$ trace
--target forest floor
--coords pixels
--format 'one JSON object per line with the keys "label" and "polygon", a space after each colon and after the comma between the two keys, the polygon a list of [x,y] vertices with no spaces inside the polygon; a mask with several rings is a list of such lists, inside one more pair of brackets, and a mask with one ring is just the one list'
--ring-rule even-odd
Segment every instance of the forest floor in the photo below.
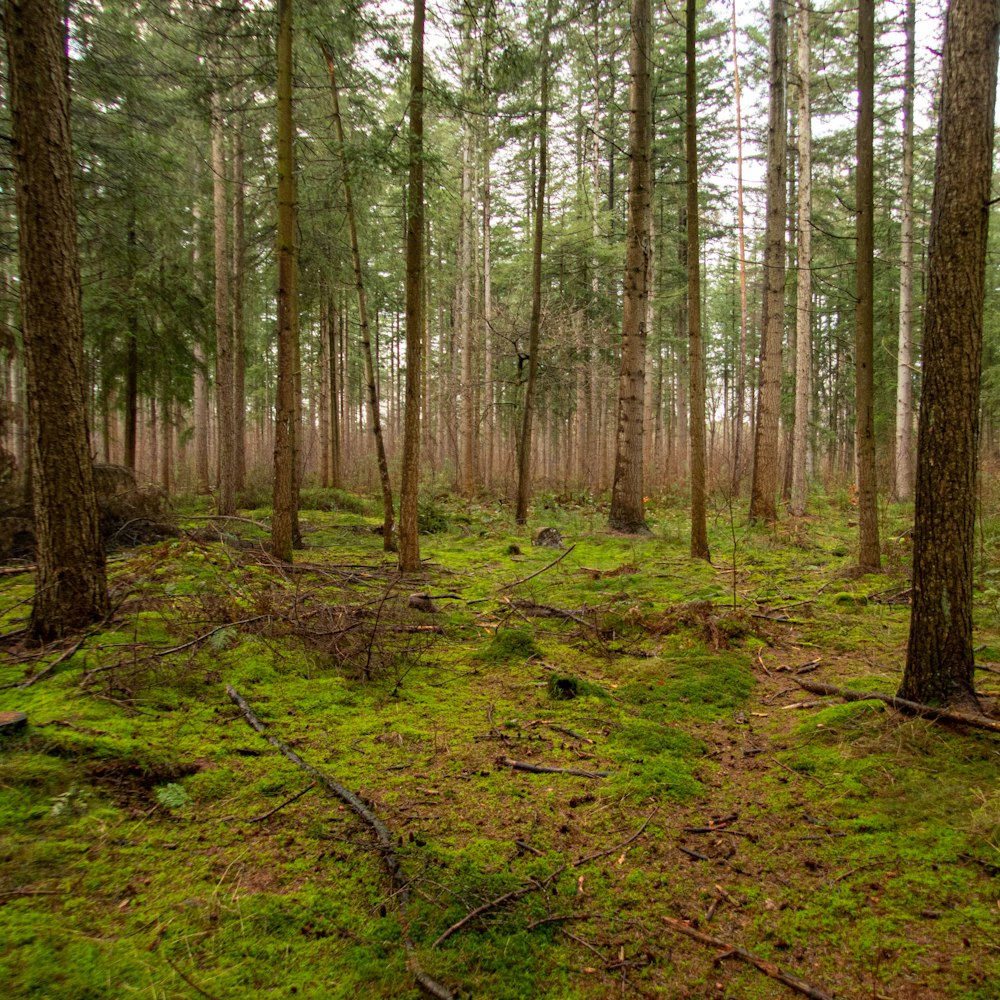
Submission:
{"label": "forest floor", "polygon": [[[849,704],[802,691],[798,679],[894,694],[901,676],[908,623],[909,509],[886,506],[881,518],[885,574],[859,577],[851,571],[856,530],[848,494],[816,499],[810,517],[753,530],[724,502],[711,516],[712,565],[690,560],[683,500],[654,497],[649,506],[651,537],[621,537],[606,531],[606,508],[586,498],[538,498],[531,523],[561,531],[564,549],[535,547],[504,505],[465,505],[442,496],[423,504],[425,574],[402,581],[381,548],[375,505],[341,492],[307,490],[302,518],[306,546],[294,567],[274,564],[263,549],[265,509],[222,523],[189,502],[181,516],[182,537],[115,553],[109,564],[114,618],[89,634],[47,649],[28,646],[20,633],[32,591],[30,573],[0,576],[0,711],[27,713],[29,726],[0,740],[0,979],[5,997],[414,998],[432,992],[493,1000],[641,997],[757,999],[802,995],[870,1000],[995,999],[1000,991],[1000,738],[900,714],[873,700]],[[988,707],[1000,693],[1000,508],[980,519],[976,594],[978,679]],[[357,795],[384,839],[328,788],[327,779]],[[263,724],[258,734],[227,686]],[[797,980],[796,990],[774,978],[779,968]],[[692,927],[717,943],[691,939]]]}

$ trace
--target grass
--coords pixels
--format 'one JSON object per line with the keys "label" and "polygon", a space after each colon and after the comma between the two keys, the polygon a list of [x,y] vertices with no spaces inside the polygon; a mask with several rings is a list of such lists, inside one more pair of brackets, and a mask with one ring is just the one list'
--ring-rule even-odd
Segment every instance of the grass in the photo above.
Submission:
{"label": "grass", "polygon": [[[32,725],[0,746],[0,972],[13,997],[217,996],[416,998],[397,905],[371,837],[354,815],[252,730],[224,694],[227,682],[242,692],[271,733],[365,800],[391,831],[410,892],[407,929],[423,969],[465,996],[596,1000],[627,993],[650,996],[771,998],[784,994],[773,980],[666,931],[661,916],[689,918],[844,998],[992,998],[1000,973],[995,878],[1000,870],[996,739],[901,717],[872,702],[785,710],[804,695],[788,678],[805,665],[824,681],[892,692],[899,684],[907,624],[905,557],[896,541],[887,574],[858,578],[849,573],[854,541],[843,499],[815,499],[811,518],[765,530],[730,524],[722,507],[711,527],[714,566],[687,558],[684,511],[669,498],[652,498],[653,537],[636,540],[607,534],[599,501],[540,498],[532,528],[551,523],[575,549],[558,563],[504,512],[435,497],[427,502],[426,579],[399,582],[380,547],[377,503],[316,489],[306,496],[310,571],[284,575],[234,542],[184,539],[131,550],[109,568],[121,604],[117,616],[36,685],[0,691],[0,708],[27,711]],[[69,650],[32,648],[7,640],[0,684],[17,684]],[[998,573],[984,553],[976,614],[981,657],[1000,649],[990,582]],[[10,632],[26,612],[30,577],[2,581],[0,620]],[[434,948],[436,938],[472,910],[521,889],[515,901],[493,907]],[[608,774],[607,779],[514,770],[502,760]],[[407,607],[413,591],[455,595],[429,615]],[[886,526],[901,533],[908,512],[887,508]],[[257,539],[260,529],[234,522],[232,529]]]}

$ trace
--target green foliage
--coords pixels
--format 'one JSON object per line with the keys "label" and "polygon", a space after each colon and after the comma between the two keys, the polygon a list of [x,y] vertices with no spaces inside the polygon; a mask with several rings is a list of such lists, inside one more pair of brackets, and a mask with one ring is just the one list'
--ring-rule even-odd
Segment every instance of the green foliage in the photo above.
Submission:
{"label": "green foliage", "polygon": [[155,789],[156,799],[159,805],[168,810],[177,810],[191,804],[193,800],[184,787],[176,783],[170,782]]}
{"label": "green foliage", "polygon": [[447,531],[449,526],[449,520],[446,513],[433,497],[427,496],[421,496],[418,500],[418,530],[420,534],[432,535]]}

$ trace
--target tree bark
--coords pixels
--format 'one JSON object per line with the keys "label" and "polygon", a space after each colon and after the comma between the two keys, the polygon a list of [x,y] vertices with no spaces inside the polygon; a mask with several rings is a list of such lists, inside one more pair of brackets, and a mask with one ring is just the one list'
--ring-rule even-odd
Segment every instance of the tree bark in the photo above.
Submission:
{"label": "tree bark", "polygon": [[859,568],[862,572],[878,572],[881,567],[878,531],[874,417],[874,224],[874,10],[875,0],[859,0],[858,17],[858,83],[859,105],[857,128],[856,208],[857,216],[855,354],[856,430],[856,463],[858,472]]}
{"label": "tree bark", "polygon": [[651,0],[632,0],[630,22],[630,44],[628,218],[626,240],[621,360],[619,382],[615,468],[609,522],[609,528],[630,533],[647,533],[643,495],[643,410],[645,386],[645,356],[650,244],[652,171],[651,166],[652,139],[650,51],[651,41]]}
{"label": "tree bark", "polygon": [[19,242],[22,327],[32,465],[37,571],[30,629],[35,638],[47,642],[103,619],[109,611],[104,560],[95,499],[86,412],[80,270],[78,257],[70,116],[70,96],[64,9],[60,0],[9,0],[4,9]]}
{"label": "tree bark", "polygon": [[914,177],[913,164],[914,142],[915,40],[915,0],[907,0],[905,18],[905,61],[903,94],[901,208],[899,318],[895,431],[895,460],[894,497],[900,501],[910,500],[913,490],[913,381],[911,368],[913,359],[914,273]]}
{"label": "tree bark", "polygon": [[226,187],[226,167],[224,143],[224,123],[217,81],[211,95],[211,151],[213,206],[213,252],[215,283],[214,294],[216,351],[216,380],[218,489],[216,499],[217,512],[224,517],[236,515],[235,396],[235,365],[230,294],[230,262],[228,232],[228,201]]}
{"label": "tree bark", "polygon": [[417,573],[421,567],[418,526],[418,498],[420,467],[421,371],[425,315],[424,304],[424,172],[423,168],[424,52],[425,0],[414,0],[410,69],[409,139],[409,179],[407,201],[406,258],[406,371],[404,433],[399,520],[399,570],[404,573]]}
{"label": "tree bark", "polygon": [[792,458],[791,513],[796,516],[803,516],[806,510],[812,355],[811,322],[812,318],[811,281],[812,256],[811,251],[812,211],[810,71],[809,6],[807,0],[797,0],[798,154],[798,259],[796,293],[796,340],[795,405]]}
{"label": "tree bark", "polygon": [[787,17],[784,0],[771,0],[770,10],[769,81],[769,99],[765,257],[764,262],[765,290],[760,380],[755,434],[754,461],[749,517],[752,522],[774,523],[777,519],[778,452],[784,309],[786,201],[786,142],[785,87],[787,48]]}
{"label": "tree bark", "polygon": [[913,574],[913,600],[908,653],[899,697],[927,704],[974,704],[972,626],[972,593],[986,246],[990,210],[1000,7],[998,0],[952,0],[947,15],[941,90],[941,107],[930,230],[923,349],[924,369],[919,418]]}
{"label": "tree bark", "polygon": [[691,528],[690,551],[692,558],[710,560],[707,530],[706,491],[705,381],[701,325],[701,306],[697,125],[697,61],[696,38],[697,0],[687,0],[686,13],[686,157],[688,296],[688,335],[689,353]]}
{"label": "tree bark", "polygon": [[547,177],[549,78],[549,40],[552,4],[548,1],[542,34],[540,58],[541,66],[540,104],[538,130],[539,147],[538,168],[535,197],[532,261],[532,294],[528,344],[528,371],[525,389],[521,428],[518,444],[518,471],[516,509],[516,522],[520,525],[527,524],[531,484],[532,452],[532,437],[540,335],[543,235],[543,221],[545,213],[545,193]]}
{"label": "tree bark", "polygon": [[271,540],[272,552],[278,558],[290,562],[296,534],[296,441],[298,401],[296,365],[297,361],[298,319],[296,220],[297,209],[294,170],[292,98],[292,0],[278,0],[277,129],[278,211],[277,237],[278,279],[277,310],[278,342],[278,364],[274,453],[273,510]]}

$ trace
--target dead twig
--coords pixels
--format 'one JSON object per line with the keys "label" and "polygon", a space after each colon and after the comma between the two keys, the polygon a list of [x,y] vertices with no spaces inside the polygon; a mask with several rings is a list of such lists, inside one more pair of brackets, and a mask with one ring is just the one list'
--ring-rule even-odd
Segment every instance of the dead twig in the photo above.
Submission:
{"label": "dead twig", "polygon": [[813,1000],[835,1000],[831,995],[807,983],[803,980],[781,969],[778,965],[763,958],[748,950],[697,930],[681,920],[664,915],[663,920],[670,928],[699,942],[720,949],[722,953],[718,958],[736,957],[753,965],[770,977]]}
{"label": "dead twig", "polygon": [[504,766],[531,773],[554,774],[563,774],[591,778],[604,778],[609,776],[612,772],[600,771],[590,771],[578,769],[553,767],[532,764],[516,761],[504,756],[499,762]]}
{"label": "dead twig", "polygon": [[512,589],[542,574],[556,565],[572,552],[575,547],[575,543],[570,546],[554,560],[542,568],[527,576],[505,585],[500,589],[505,590]]}
{"label": "dead twig", "polygon": [[86,636],[81,638],[37,673],[17,685],[18,689],[26,689],[53,672],[57,666],[71,658],[82,646]]}
{"label": "dead twig", "polygon": [[309,791],[316,786],[316,781],[312,781],[309,785],[285,800],[267,812],[251,818],[246,821],[252,823],[261,822],[269,818],[283,808],[299,799]]}
{"label": "dead twig", "polygon": [[453,934],[482,914],[498,908],[531,892],[543,889],[567,868],[563,864],[543,880],[532,879],[526,884],[501,896],[487,902],[469,912],[461,919],[445,930],[433,943],[430,947],[435,948]]}
{"label": "dead twig", "polygon": [[911,714],[934,721],[947,721],[1000,734],[1000,722],[982,715],[972,714],[923,704],[878,692],[862,692],[817,682],[796,680],[798,685],[811,693],[836,696],[847,702],[871,700],[878,700],[902,712]]}
{"label": "dead twig", "polygon": [[657,811],[655,808],[645,819],[640,828],[626,840],[612,848],[595,853],[578,859],[572,863],[571,867],[578,867],[583,864],[614,853],[622,850],[637,839],[642,834]]}

